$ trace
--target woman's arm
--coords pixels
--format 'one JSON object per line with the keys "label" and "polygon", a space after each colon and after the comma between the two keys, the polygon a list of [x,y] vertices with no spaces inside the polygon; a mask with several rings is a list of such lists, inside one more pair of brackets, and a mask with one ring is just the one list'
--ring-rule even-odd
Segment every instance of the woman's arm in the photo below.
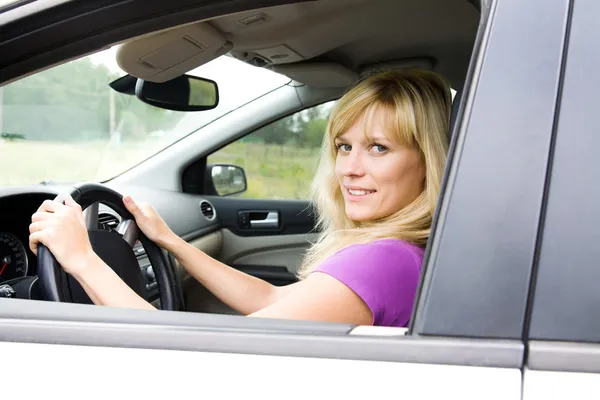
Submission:
{"label": "woman's arm", "polygon": [[263,318],[288,319],[318,321],[344,323],[358,325],[371,325],[373,320],[372,312],[365,302],[350,288],[338,280],[328,275],[320,273],[310,274],[306,280],[302,281],[294,291],[270,305],[249,315],[250,317]]}
{"label": "woman's arm", "polygon": [[272,304],[289,293],[296,287],[297,283],[281,287],[275,286],[267,282],[237,270],[216,260],[183,240],[174,234],[171,234],[161,241],[161,246],[173,254],[189,273],[219,299],[230,307],[245,315],[255,312]]}
{"label": "woman's arm", "polygon": [[[68,198],[64,205],[55,201],[45,201],[33,216],[30,228],[30,248],[36,255],[38,242],[46,245],[66,272],[73,276],[81,285],[95,304],[131,308],[139,308],[152,309],[152,305],[138,295],[122,281],[118,275],[93,252],[87,233],[81,208],[73,199]],[[277,287],[259,279],[236,270],[214,259],[187,243],[172,232],[152,207],[146,204],[137,204],[129,197],[124,197],[124,204],[135,218],[139,227],[149,239],[171,252],[187,270],[194,277],[223,302],[245,315],[270,305],[293,290],[296,284],[283,287]]]}

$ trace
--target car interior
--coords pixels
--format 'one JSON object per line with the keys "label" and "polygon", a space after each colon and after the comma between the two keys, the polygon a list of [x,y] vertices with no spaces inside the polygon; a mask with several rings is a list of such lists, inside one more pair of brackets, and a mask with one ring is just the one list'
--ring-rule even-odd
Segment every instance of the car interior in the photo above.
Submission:
{"label": "car interior", "polygon": [[[319,0],[262,8],[174,26],[156,31],[149,28],[146,34],[117,43],[116,62],[133,79],[123,91],[135,96],[135,82],[167,83],[219,57],[227,55],[257,68],[269,69],[288,78],[299,101],[270,110],[267,98],[253,106],[264,110],[258,113],[252,106],[232,112],[227,132],[210,136],[204,146],[196,146],[203,138],[186,138],[111,180],[101,183],[117,193],[127,193],[154,206],[174,232],[196,247],[226,264],[277,285],[286,285],[297,281],[295,273],[310,242],[316,239],[315,220],[308,200],[256,199],[218,195],[210,185],[208,157],[214,152],[276,120],[313,106],[337,99],[357,81],[376,70],[421,67],[437,71],[449,81],[455,93],[449,136],[453,132],[480,22],[480,11],[473,1],[462,0]],[[56,275],[50,257],[40,272],[40,260],[28,249],[28,232],[31,216],[43,201],[72,190],[75,185],[86,205],[85,213],[89,227],[109,235],[122,234],[126,213],[116,205],[117,200],[90,183],[51,183],[0,188],[0,296],[67,301],[58,292],[48,298],[48,288],[40,285],[39,272],[58,282],[67,278]],[[159,307],[166,301],[163,291],[172,291],[169,310],[224,314],[237,314],[213,296],[188,274],[172,255],[157,249],[149,250],[150,243],[134,239],[131,243],[141,281],[138,291]],[[225,126],[225,119],[210,124],[205,130],[217,132]],[[92,303],[84,294],[78,293],[68,301]],[[116,263],[109,247],[106,256]],[[172,271],[174,276],[165,275],[163,269]],[[155,262],[164,263],[158,272]],[[74,294],[75,282],[69,281]]]}

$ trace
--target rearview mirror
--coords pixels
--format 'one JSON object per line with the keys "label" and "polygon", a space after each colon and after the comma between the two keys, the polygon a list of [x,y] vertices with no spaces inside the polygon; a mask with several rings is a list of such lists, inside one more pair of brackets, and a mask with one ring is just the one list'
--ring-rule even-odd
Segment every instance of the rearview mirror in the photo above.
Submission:
{"label": "rearview mirror", "polygon": [[165,109],[177,111],[203,111],[213,109],[218,106],[219,100],[218,86],[215,82],[205,78],[201,78],[188,75],[183,75],[168,81],[160,83],[147,81],[141,79],[137,79],[135,90],[136,96],[142,101],[148,104]]}
{"label": "rearview mirror", "polygon": [[225,164],[208,165],[207,172],[208,172],[207,177],[212,184],[215,194],[222,196],[228,196],[244,192],[247,188],[247,183],[244,170],[240,166]]}

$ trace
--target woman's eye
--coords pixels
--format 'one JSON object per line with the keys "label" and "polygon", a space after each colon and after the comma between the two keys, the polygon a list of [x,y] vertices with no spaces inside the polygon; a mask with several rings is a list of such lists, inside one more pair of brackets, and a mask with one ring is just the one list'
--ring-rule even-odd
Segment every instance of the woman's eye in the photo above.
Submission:
{"label": "woman's eye", "polygon": [[372,149],[374,149],[376,153],[383,153],[387,151],[389,149],[385,146],[377,144],[373,144]]}
{"label": "woman's eye", "polygon": [[341,143],[337,145],[338,150],[340,150],[344,152],[348,152],[351,151],[351,146],[347,144],[346,144]]}

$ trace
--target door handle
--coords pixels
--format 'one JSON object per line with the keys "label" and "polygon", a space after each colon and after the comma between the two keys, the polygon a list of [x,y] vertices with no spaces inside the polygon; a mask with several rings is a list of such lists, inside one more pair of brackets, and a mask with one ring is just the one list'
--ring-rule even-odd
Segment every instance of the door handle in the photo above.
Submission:
{"label": "door handle", "polygon": [[257,213],[252,213],[250,220],[250,227],[254,229],[275,228],[279,228],[279,217],[277,211],[269,211],[265,218],[261,218],[260,219],[261,215],[256,215]]}

